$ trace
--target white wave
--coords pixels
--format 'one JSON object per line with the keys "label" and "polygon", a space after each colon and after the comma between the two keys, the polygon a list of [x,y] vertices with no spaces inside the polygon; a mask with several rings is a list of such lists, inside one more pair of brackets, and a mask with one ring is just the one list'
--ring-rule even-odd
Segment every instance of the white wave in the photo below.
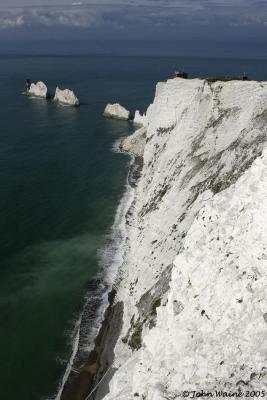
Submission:
{"label": "white wave", "polygon": [[[83,349],[88,352],[92,350],[94,346],[94,340],[98,333],[104,318],[105,312],[109,304],[108,295],[112,288],[119,268],[123,262],[124,249],[127,236],[126,221],[126,215],[134,199],[134,189],[127,183],[125,186],[125,190],[116,213],[114,222],[109,233],[106,237],[106,241],[107,245],[103,248],[99,249],[98,253],[103,270],[104,275],[102,276],[104,289],[102,293],[102,298],[101,305],[98,310],[94,320],[94,328],[90,327],[90,331],[88,331],[86,338],[86,343],[87,343]],[[93,301],[90,297],[87,301]],[[134,163],[134,159],[132,159],[131,164]]]}
{"label": "white wave", "polygon": [[74,360],[78,350],[80,333],[80,329],[82,317],[82,314],[81,314],[75,325],[73,337],[72,352],[71,357],[61,382],[59,390],[55,398],[55,400],[60,400],[63,390],[70,374],[73,366]]}
{"label": "white wave", "polygon": [[[127,234],[126,219],[126,215],[133,201],[134,197],[134,189],[129,185],[127,177],[127,182],[124,194],[122,198],[118,207],[113,225],[107,238],[109,242],[107,246],[99,253],[100,255],[103,266],[108,269],[108,274],[106,275],[107,283],[112,286],[118,270],[118,267],[122,264],[123,260],[124,250],[124,246],[126,239]],[[134,158],[132,158],[129,170],[131,170],[131,168],[134,163]]]}
{"label": "white wave", "polygon": [[33,95],[28,95],[28,98],[31,100],[41,100],[42,101],[47,99],[40,97]]}
{"label": "white wave", "polygon": [[[100,290],[102,297],[101,305],[98,310],[97,314],[94,318],[94,326],[91,325],[85,339],[86,345],[82,346],[82,350],[89,352],[94,348],[94,340],[96,337],[103,321],[105,312],[109,304],[108,295],[113,285],[119,268],[123,262],[124,248],[127,236],[126,221],[126,215],[134,199],[134,189],[129,185],[127,177],[127,182],[125,186],[125,190],[116,213],[114,222],[106,239],[107,244],[104,248],[99,250],[99,256],[103,267],[102,288],[103,292]],[[66,383],[72,370],[76,355],[79,349],[80,341],[80,336],[82,317],[86,312],[87,304],[92,301],[92,296],[89,292],[88,295],[85,299],[84,309],[75,325],[73,337],[72,354],[63,377],[59,385],[58,394],[52,399],[56,400],[60,400]],[[132,158],[130,167],[134,162],[134,158]]]}
{"label": "white wave", "polygon": [[121,148],[120,150],[120,145],[123,138],[122,136],[121,138],[119,138],[114,142],[112,146],[111,151],[115,153],[122,153]]}

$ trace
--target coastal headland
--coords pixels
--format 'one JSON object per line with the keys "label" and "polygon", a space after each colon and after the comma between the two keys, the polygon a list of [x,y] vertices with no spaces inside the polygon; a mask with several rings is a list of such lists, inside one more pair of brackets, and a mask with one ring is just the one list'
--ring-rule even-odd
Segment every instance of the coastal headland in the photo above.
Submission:
{"label": "coastal headland", "polygon": [[266,280],[266,249],[267,229],[265,216],[266,206],[267,155],[265,150],[267,137],[267,83],[241,80],[219,81],[174,78],[158,84],[153,104],[147,109],[145,125],[132,136],[121,142],[121,149],[136,157],[138,167],[135,171],[135,198],[126,216],[127,236],[123,262],[119,269],[115,287],[110,295],[110,301],[103,324],[87,363],[81,370],[72,389],[66,390],[61,399],[84,400],[93,391],[91,399],[126,400],[138,398],[149,400],[174,399],[184,390],[228,390],[248,388],[253,391],[267,388],[267,366],[265,352],[267,325]]}

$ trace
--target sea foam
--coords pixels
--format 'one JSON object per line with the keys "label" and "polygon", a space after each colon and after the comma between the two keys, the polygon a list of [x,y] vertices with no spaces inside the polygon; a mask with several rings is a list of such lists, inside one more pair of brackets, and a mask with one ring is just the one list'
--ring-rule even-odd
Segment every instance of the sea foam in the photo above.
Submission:
{"label": "sea foam", "polygon": [[[124,250],[127,236],[126,221],[127,214],[133,202],[135,189],[129,183],[130,178],[129,173],[122,198],[117,209],[113,225],[106,236],[105,246],[98,251],[98,255],[100,260],[101,270],[89,284],[88,290],[84,300],[84,306],[80,316],[75,324],[72,335],[72,352],[64,374],[58,387],[58,391],[53,400],[60,400],[66,384],[71,377],[71,373],[76,373],[76,368],[78,369],[86,361],[89,354],[94,349],[94,341],[98,333],[104,319],[104,315],[109,303],[108,295],[112,288],[119,268],[123,262]],[[133,168],[134,162],[134,158],[132,158],[129,167],[129,171]]]}

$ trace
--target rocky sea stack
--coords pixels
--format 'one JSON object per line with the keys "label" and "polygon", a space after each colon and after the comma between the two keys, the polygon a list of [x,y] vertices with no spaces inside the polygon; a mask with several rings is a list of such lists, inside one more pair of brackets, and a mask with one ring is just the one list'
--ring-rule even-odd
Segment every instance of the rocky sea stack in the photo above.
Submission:
{"label": "rocky sea stack", "polygon": [[108,118],[110,118],[122,120],[129,120],[130,116],[130,112],[124,108],[124,107],[117,103],[113,104],[108,104],[105,109],[103,115]]}

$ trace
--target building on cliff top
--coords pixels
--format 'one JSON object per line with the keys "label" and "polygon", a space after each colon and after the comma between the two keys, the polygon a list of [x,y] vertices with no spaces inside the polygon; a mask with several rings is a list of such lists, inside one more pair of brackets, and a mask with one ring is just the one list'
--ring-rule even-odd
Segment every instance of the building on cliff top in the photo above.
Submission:
{"label": "building on cliff top", "polygon": [[179,78],[188,79],[188,73],[183,71],[175,71],[174,74],[174,78]]}

